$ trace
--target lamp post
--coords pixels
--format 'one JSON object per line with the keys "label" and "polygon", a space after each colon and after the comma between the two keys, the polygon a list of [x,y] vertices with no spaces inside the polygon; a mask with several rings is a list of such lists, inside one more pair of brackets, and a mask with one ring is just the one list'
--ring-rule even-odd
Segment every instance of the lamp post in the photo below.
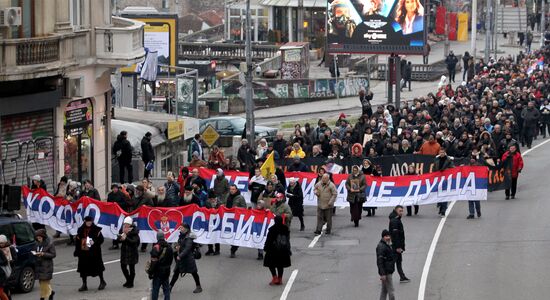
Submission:
{"label": "lamp post", "polygon": [[245,51],[246,59],[245,90],[245,99],[246,121],[246,136],[250,144],[253,148],[255,145],[255,135],[254,128],[255,130],[254,113],[253,91],[252,87],[253,71],[251,52],[251,23],[250,4],[250,0],[247,0],[246,5],[246,36]]}

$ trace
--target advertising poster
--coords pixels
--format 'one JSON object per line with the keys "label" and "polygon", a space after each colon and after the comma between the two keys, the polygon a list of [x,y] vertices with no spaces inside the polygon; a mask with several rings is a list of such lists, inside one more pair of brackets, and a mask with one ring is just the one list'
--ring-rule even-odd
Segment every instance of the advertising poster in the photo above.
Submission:
{"label": "advertising poster", "polygon": [[329,52],[339,53],[422,53],[425,42],[425,10],[424,6],[425,0],[327,0],[328,27],[327,36]]}
{"label": "advertising poster", "polygon": [[170,26],[165,23],[154,23],[152,24],[145,24],[144,29],[144,47],[148,48],[152,52],[158,52],[158,63],[168,65],[170,64]]}

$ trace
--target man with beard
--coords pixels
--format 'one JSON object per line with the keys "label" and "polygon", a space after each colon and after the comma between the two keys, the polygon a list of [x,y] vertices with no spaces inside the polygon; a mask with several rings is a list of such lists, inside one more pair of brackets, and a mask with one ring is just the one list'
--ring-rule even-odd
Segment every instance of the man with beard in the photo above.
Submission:
{"label": "man with beard", "polygon": [[157,188],[157,192],[154,198],[153,199],[154,205],[157,207],[164,207],[169,206],[169,203],[166,202],[166,191],[164,186],[160,186]]}
{"label": "man with beard", "polygon": [[200,205],[200,203],[199,198],[195,194],[192,187],[186,187],[185,190],[184,194],[182,197],[180,204],[180,206],[184,206],[193,204]]}
{"label": "man with beard", "polygon": [[352,37],[356,27],[356,25],[351,18],[350,12],[347,3],[343,0],[334,0],[330,5],[332,6],[330,8],[332,12],[331,16],[328,21],[329,29],[329,39],[331,43],[336,42],[344,42],[348,40]]}

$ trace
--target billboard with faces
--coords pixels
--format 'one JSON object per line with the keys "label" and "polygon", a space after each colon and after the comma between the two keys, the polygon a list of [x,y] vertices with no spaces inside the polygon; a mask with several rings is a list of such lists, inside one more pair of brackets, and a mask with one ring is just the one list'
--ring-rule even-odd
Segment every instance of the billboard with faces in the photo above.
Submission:
{"label": "billboard with faces", "polygon": [[424,53],[426,42],[426,23],[427,19],[425,5],[426,0],[327,0],[327,45],[329,53],[373,53],[420,54]]}

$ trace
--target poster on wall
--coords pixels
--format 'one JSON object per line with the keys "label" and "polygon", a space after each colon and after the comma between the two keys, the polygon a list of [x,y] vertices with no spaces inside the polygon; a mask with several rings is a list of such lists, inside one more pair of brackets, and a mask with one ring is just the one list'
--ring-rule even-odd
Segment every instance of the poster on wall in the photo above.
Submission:
{"label": "poster on wall", "polygon": [[197,111],[196,86],[196,78],[181,77],[177,77],[177,88],[176,92],[177,98],[177,111],[178,115],[192,117],[196,116]]}
{"label": "poster on wall", "polygon": [[327,0],[327,35],[328,51],[332,53],[398,53],[419,54],[423,52],[426,37],[425,30],[425,0]]}

